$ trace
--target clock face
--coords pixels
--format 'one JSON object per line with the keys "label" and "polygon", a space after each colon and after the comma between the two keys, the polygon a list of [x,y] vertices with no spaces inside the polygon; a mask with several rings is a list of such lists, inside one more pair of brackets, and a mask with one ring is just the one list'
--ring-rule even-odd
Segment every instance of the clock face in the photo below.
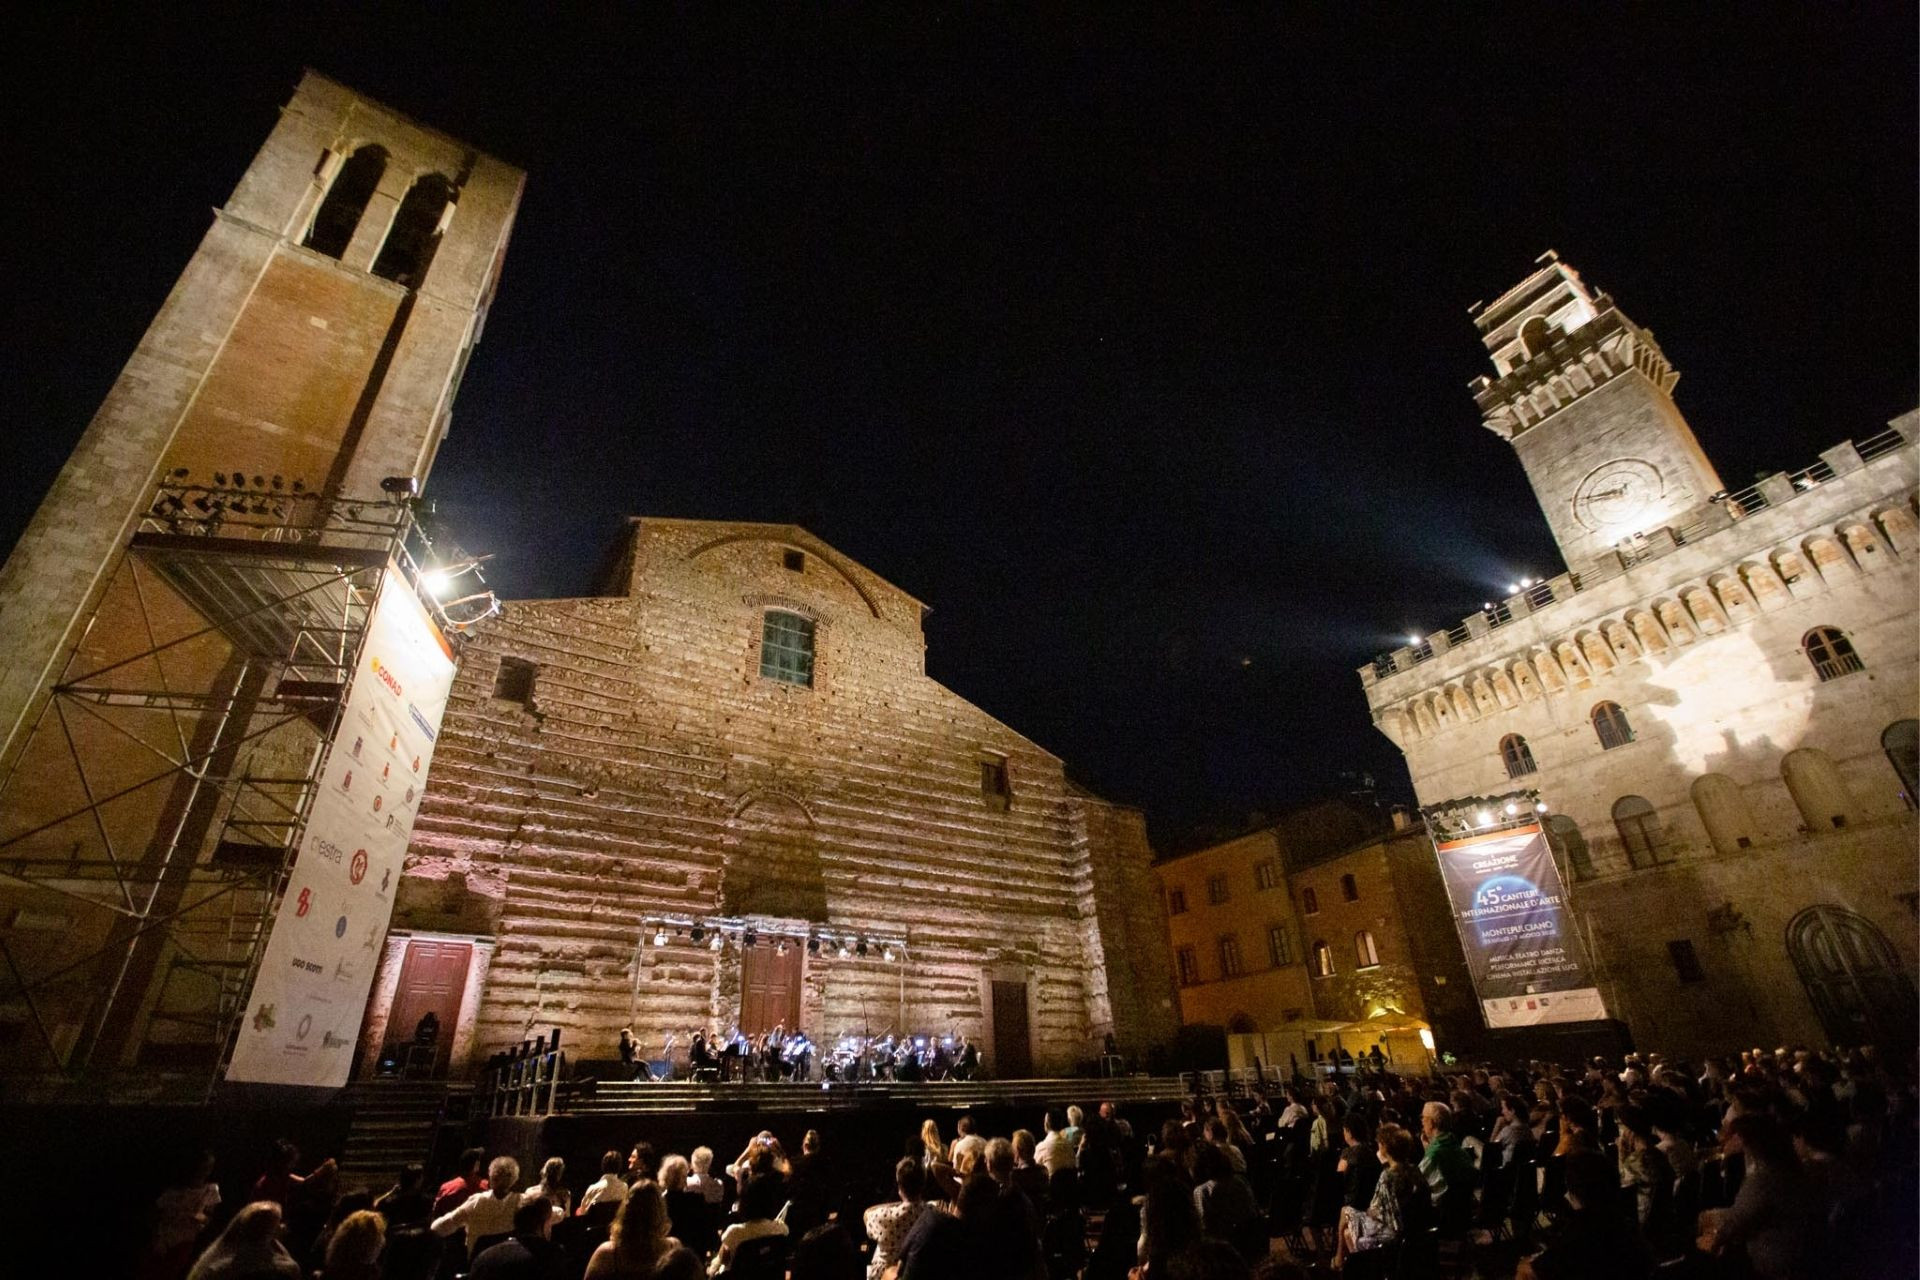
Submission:
{"label": "clock face", "polygon": [[1615,459],[1596,468],[1580,483],[1573,500],[1574,515],[1581,525],[1590,531],[1601,532],[1619,531],[1641,519],[1664,494],[1664,484],[1660,471],[1650,463],[1637,459]]}

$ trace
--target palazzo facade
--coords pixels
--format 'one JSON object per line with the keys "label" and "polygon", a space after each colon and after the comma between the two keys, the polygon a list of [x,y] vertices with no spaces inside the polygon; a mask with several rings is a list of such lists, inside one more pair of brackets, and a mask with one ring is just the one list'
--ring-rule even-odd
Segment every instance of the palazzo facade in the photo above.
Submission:
{"label": "palazzo facade", "polygon": [[796,526],[636,518],[605,596],[511,603],[466,646],[399,892],[394,923],[362,1036],[363,1070],[431,1008],[451,1034],[449,1068],[556,1027],[575,1056],[610,1057],[620,1027],[633,1026],[650,1058],[694,1027],[803,1030],[819,1044],[847,1034],[970,1034],[983,1048],[988,1072],[1004,1077],[1064,1073],[1098,1054],[1108,1033],[1130,1057],[1170,1040],[1177,1023],[1162,906],[1142,815],[1092,796],[1067,780],[1059,759],[925,675],[924,605]]}
{"label": "palazzo facade", "polygon": [[1715,1053],[1753,1044],[1878,1042],[1909,1053],[1914,1035],[1916,676],[1920,669],[1920,538],[1916,538],[1917,411],[1862,439],[1833,446],[1813,465],[1728,493],[1670,395],[1678,376],[1653,340],[1567,265],[1551,259],[1475,317],[1496,371],[1473,384],[1487,426],[1515,446],[1570,570],[1514,589],[1462,622],[1381,657],[1359,671],[1376,725],[1403,750],[1420,800],[1429,805],[1532,788],[1550,808],[1549,828],[1599,990],[1645,1049]]}

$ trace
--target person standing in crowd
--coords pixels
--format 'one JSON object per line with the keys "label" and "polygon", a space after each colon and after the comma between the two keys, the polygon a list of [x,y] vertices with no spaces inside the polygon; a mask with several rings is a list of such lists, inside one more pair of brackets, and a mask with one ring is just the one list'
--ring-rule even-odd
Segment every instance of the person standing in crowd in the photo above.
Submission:
{"label": "person standing in crowd", "polygon": [[[524,1199],[515,1212],[512,1233],[506,1238],[481,1251],[474,1260],[465,1280],[547,1280],[556,1273],[558,1259],[549,1235],[556,1207],[543,1196],[535,1194]],[[323,1280],[333,1280],[330,1272]]]}
{"label": "person standing in crowd", "polygon": [[154,1206],[154,1227],[147,1252],[138,1274],[141,1280],[177,1280],[193,1261],[199,1241],[206,1232],[222,1200],[217,1183],[212,1180],[214,1158],[209,1152],[195,1151],[172,1184],[158,1196]]}
{"label": "person standing in crowd", "polygon": [[278,1239],[283,1217],[280,1205],[272,1201],[256,1201],[243,1207],[195,1264],[187,1280],[301,1280],[301,1268]]}
{"label": "person standing in crowd", "polygon": [[625,1162],[619,1152],[611,1150],[604,1153],[601,1162],[601,1177],[591,1184],[582,1195],[576,1213],[582,1217],[597,1204],[604,1203],[615,1206],[625,1201],[628,1191],[628,1185],[623,1175]]}
{"label": "person standing in crowd", "polygon": [[460,1154],[457,1175],[441,1184],[437,1191],[430,1210],[432,1218],[442,1216],[466,1201],[478,1192],[487,1190],[488,1184],[483,1172],[486,1161],[484,1149],[472,1146]]}
{"label": "person standing in crowd", "polygon": [[486,1237],[510,1233],[521,1198],[516,1192],[520,1171],[517,1161],[507,1155],[492,1159],[487,1171],[487,1190],[477,1192],[460,1204],[432,1221],[429,1228],[434,1235],[446,1237],[464,1229],[469,1260],[477,1252],[480,1241]]}
{"label": "person standing in crowd", "polygon": [[711,1148],[703,1145],[694,1148],[690,1156],[691,1171],[688,1180],[688,1189],[699,1191],[711,1207],[721,1206],[727,1198],[725,1184],[710,1171],[714,1154]]}
{"label": "person standing in crowd", "polygon": [[887,1270],[898,1262],[902,1244],[919,1220],[930,1208],[925,1197],[926,1175],[922,1162],[905,1156],[895,1166],[896,1199],[869,1207],[863,1214],[863,1224],[874,1247],[867,1269],[868,1280],[881,1280]]}
{"label": "person standing in crowd", "polygon": [[1764,1112],[1735,1117],[1726,1126],[1722,1144],[1723,1154],[1742,1156],[1746,1170],[1730,1207],[1702,1214],[1699,1248],[1710,1255],[1743,1254],[1758,1280],[1793,1280],[1813,1273],[1813,1262],[1823,1208],[1793,1154],[1790,1138],[1780,1124]]}
{"label": "person standing in crowd", "polygon": [[584,1280],[648,1280],[655,1266],[681,1243],[672,1237],[664,1199],[656,1185],[649,1180],[634,1183],[614,1220],[609,1239],[595,1250],[585,1271]]}
{"label": "person standing in crowd", "polygon": [[424,1189],[425,1169],[420,1163],[410,1163],[403,1167],[395,1184],[374,1201],[373,1209],[383,1216],[389,1229],[424,1227],[431,1218],[432,1199]]}
{"label": "person standing in crowd", "polygon": [[572,1201],[571,1193],[565,1185],[565,1161],[556,1155],[543,1162],[539,1184],[523,1192],[523,1198],[540,1197],[549,1201],[556,1224],[565,1220],[569,1213]]}

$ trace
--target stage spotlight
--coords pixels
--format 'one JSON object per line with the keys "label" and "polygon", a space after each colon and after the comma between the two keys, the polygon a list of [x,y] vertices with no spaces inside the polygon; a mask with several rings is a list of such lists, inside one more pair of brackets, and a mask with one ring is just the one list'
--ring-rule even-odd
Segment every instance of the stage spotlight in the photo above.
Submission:
{"label": "stage spotlight", "polygon": [[1518,805],[1512,802],[1505,804],[1505,813],[1509,816],[1515,816],[1518,812]]}
{"label": "stage spotlight", "polygon": [[743,932],[741,940],[743,947],[750,948],[756,944],[757,938],[756,930],[748,929]]}
{"label": "stage spotlight", "polygon": [[705,931],[703,927],[695,926],[692,930],[691,935],[691,939],[695,944],[699,944],[705,940]]}
{"label": "stage spotlight", "polygon": [[724,946],[724,935],[716,929],[709,943],[710,950],[718,952],[722,950]]}
{"label": "stage spotlight", "polygon": [[1479,826],[1488,826],[1493,824],[1493,816],[1488,810],[1481,810],[1477,815],[1477,821]]}
{"label": "stage spotlight", "polygon": [[418,484],[412,476],[390,476],[380,480],[380,487],[383,492],[401,497],[411,498],[418,495]]}
{"label": "stage spotlight", "polygon": [[856,954],[861,957],[865,957],[868,953],[868,941],[864,938],[860,938],[856,947]]}
{"label": "stage spotlight", "polygon": [[1545,801],[1539,801],[1534,805],[1535,812],[1543,814],[1547,812],[1549,807]]}
{"label": "stage spotlight", "polygon": [[656,947],[664,947],[668,941],[668,935],[665,928],[661,927],[656,932],[654,936],[653,942]]}
{"label": "stage spotlight", "polygon": [[812,955],[818,955],[820,948],[820,939],[817,937],[810,937],[807,943],[807,952]]}
{"label": "stage spotlight", "polygon": [[838,954],[840,958],[847,958],[851,956],[852,952],[850,945],[845,939],[842,939],[839,945]]}
{"label": "stage spotlight", "polygon": [[883,954],[883,958],[886,962],[890,962],[894,961],[896,954],[894,949],[891,945],[884,947]]}

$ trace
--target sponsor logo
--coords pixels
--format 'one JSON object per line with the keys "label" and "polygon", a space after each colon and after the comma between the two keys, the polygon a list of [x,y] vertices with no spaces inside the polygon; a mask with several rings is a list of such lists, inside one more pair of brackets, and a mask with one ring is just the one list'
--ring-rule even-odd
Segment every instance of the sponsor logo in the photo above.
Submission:
{"label": "sponsor logo", "polygon": [[397,750],[398,740],[397,732],[390,736],[389,750]]}
{"label": "sponsor logo", "polygon": [[344,914],[339,916],[334,927],[334,934],[337,939],[344,937],[347,929],[348,919]]}
{"label": "sponsor logo", "polygon": [[305,1040],[310,1033],[314,1018],[310,1013],[303,1016],[296,1028],[296,1039]]}
{"label": "sponsor logo", "polygon": [[383,808],[383,797],[377,794],[373,797],[372,806],[373,812],[377,813]]}
{"label": "sponsor logo", "polygon": [[295,956],[290,963],[294,969],[317,974],[324,972],[324,967],[317,963]]}
{"label": "sponsor logo", "polygon": [[391,766],[390,762],[383,764],[381,774],[381,778],[383,782],[389,779]]}
{"label": "sponsor logo", "polygon": [[323,837],[316,837],[313,846],[316,856],[331,863],[338,864],[342,861],[345,852],[343,847]]}
{"label": "sponsor logo", "polygon": [[411,767],[413,772],[418,773],[421,765],[421,759],[417,754],[412,758]]}
{"label": "sponsor logo", "polygon": [[353,778],[353,773],[350,769],[343,773],[341,781],[341,788],[344,792],[350,790]]}
{"label": "sponsor logo", "polygon": [[351,884],[357,885],[364,879],[368,866],[368,859],[367,850],[359,849],[354,854],[348,872]]}
{"label": "sponsor logo", "polygon": [[371,658],[371,670],[383,685],[396,697],[403,696],[401,685],[386,665],[382,663],[377,655]]}
{"label": "sponsor logo", "polygon": [[357,974],[357,969],[347,963],[346,958],[341,958],[336,964],[333,974],[333,979],[337,982],[344,982],[351,981]]}
{"label": "sponsor logo", "polygon": [[[414,704],[408,703],[409,716],[431,744],[436,738],[436,731],[426,718]],[[414,767],[418,770],[418,762],[417,757]]]}
{"label": "sponsor logo", "polygon": [[385,821],[386,829],[398,832],[402,831],[403,827],[399,819],[397,814],[389,814]]}
{"label": "sponsor logo", "polygon": [[383,870],[383,875],[378,892],[383,896],[388,888],[390,883],[392,871],[392,867],[388,867]]}
{"label": "sponsor logo", "polygon": [[356,736],[351,749],[351,755],[357,760],[361,758],[364,741],[364,736]]}
{"label": "sponsor logo", "polygon": [[252,1020],[252,1025],[255,1031],[265,1031],[274,1028],[276,1024],[276,1006],[272,1003],[267,1003],[260,1006]]}
{"label": "sponsor logo", "polygon": [[410,804],[414,801],[417,793],[414,787],[410,786],[406,788],[403,799],[403,803]]}
{"label": "sponsor logo", "polygon": [[377,924],[368,928],[361,950],[370,952],[376,950],[380,934],[380,928]]}
{"label": "sponsor logo", "polygon": [[311,905],[311,889],[304,887],[298,893],[295,914],[297,918],[304,918],[309,912]]}
{"label": "sponsor logo", "polygon": [[337,1036],[330,1030],[323,1031],[322,1049],[338,1049],[346,1046],[349,1042],[345,1037]]}

